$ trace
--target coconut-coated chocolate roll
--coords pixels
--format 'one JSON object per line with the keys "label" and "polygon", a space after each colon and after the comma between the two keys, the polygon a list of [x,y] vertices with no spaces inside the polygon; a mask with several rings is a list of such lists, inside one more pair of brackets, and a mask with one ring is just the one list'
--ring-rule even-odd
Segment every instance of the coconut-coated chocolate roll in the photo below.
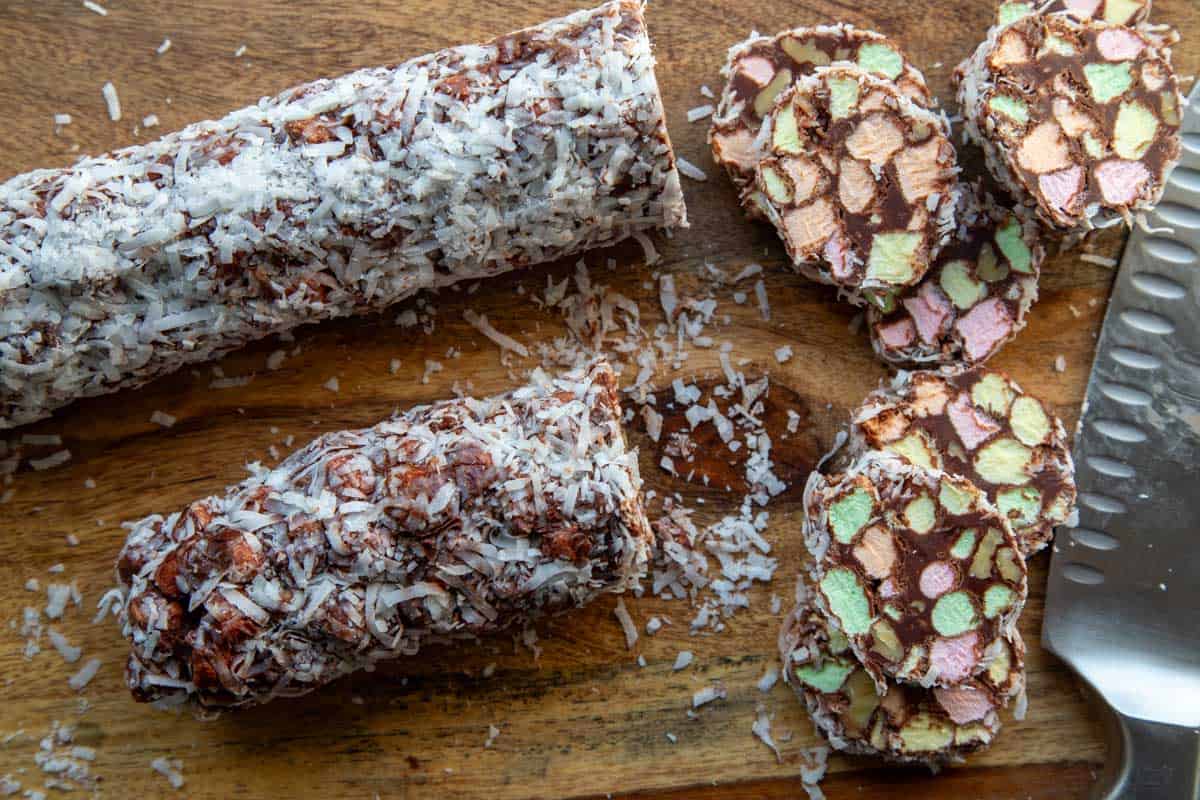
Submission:
{"label": "coconut-coated chocolate roll", "polygon": [[530,385],[487,399],[460,398],[411,409],[371,428],[325,434],[272,468],[256,467],[246,482],[166,516],[155,514],[132,524],[116,570],[126,592],[119,618],[132,649],[127,666],[127,682],[137,700],[211,707],[243,706],[303,693],[377,662],[411,656],[428,642],[489,634],[631,587],[644,573],[652,536],[642,505],[636,452],[625,447],[615,374],[602,361],[553,379],[537,371]]}
{"label": "coconut-coated chocolate roll", "polygon": [[308,322],[378,310],[417,292],[553,260],[648,230],[686,225],[685,208],[666,127],[641,1],[615,1],[478,45],[455,47],[393,66],[363,70],[299,86],[215,121],[202,121],[154,142],[83,160],[69,168],[29,172],[0,185],[0,429],[38,420],[75,399],[117,391]]}

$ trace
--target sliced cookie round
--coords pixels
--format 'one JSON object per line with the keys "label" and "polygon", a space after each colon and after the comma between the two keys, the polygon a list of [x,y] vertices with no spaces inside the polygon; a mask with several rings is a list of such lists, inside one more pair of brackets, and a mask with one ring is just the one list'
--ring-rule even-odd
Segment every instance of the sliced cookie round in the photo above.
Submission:
{"label": "sliced cookie round", "polygon": [[870,307],[867,315],[869,332],[875,353],[886,362],[907,367],[957,363],[984,363],[1024,327],[1028,310],[1036,300],[1040,268],[1045,255],[1036,223],[994,203],[991,197],[975,186],[962,186],[957,227],[953,240],[941,250],[932,267],[918,284],[897,296],[888,308]]}
{"label": "sliced cookie round", "polygon": [[922,74],[908,60],[897,45],[881,34],[844,24],[793,28],[771,36],[755,35],[731,48],[722,74],[727,80],[714,114],[708,137],[715,161],[723,166],[738,189],[748,214],[761,217],[761,200],[754,193],[754,169],[763,154],[756,140],[764,118],[770,111],[777,97],[798,79],[835,62],[850,62],[874,76],[893,82],[900,93],[922,106],[931,107],[934,102]]}
{"label": "sliced cookie round", "polygon": [[1074,514],[1076,495],[1073,461],[1063,423],[1040,402],[1001,372],[985,368],[944,367],[938,370],[899,373],[889,387],[872,392],[852,415],[849,439],[834,463],[849,463],[867,451],[886,451],[900,456],[914,464],[962,476],[978,486],[1009,520],[1026,557],[1040,550],[1050,541],[1056,526],[1068,523]]}
{"label": "sliced cookie round", "polygon": [[756,186],[763,196],[765,216],[774,224],[796,268],[811,279],[839,286],[851,302],[884,304],[891,294],[917,283],[953,232],[958,189],[956,156],[944,117],[919,106],[899,93],[895,86],[848,64],[818,69],[781,94],[762,127],[767,153],[756,168]]}
{"label": "sliced cookie round", "polygon": [[1002,725],[998,713],[1012,701],[1019,712],[1025,691],[1024,646],[1019,633],[997,640],[986,671],[956,686],[929,689],[890,681],[881,689],[856,660],[847,637],[827,622],[802,583],[798,588],[798,603],[785,620],[779,638],[784,676],[806,706],[816,726],[835,749],[854,754],[881,756],[891,761],[936,767],[955,762],[991,743]]}
{"label": "sliced cookie round", "polygon": [[969,480],[915,465],[894,455],[867,453],[840,474],[828,477],[814,472],[805,489],[805,543],[816,561],[811,571],[814,602],[848,639],[856,657],[882,690],[888,679],[925,686],[951,687],[987,669],[994,642],[1012,634],[1027,595],[1027,568],[1008,521]]}
{"label": "sliced cookie round", "polygon": [[1134,28],[1075,18],[1065,14],[1033,14],[1004,27],[994,27],[972,56],[958,67],[955,74],[966,135],[983,148],[990,172],[1020,203],[1033,209],[1048,226],[1070,237],[1124,218],[1129,221],[1135,211],[1152,207],[1162,194],[1167,174],[1179,158],[1181,97],[1170,61],[1170,45],[1178,39],[1174,32],[1144,27]]}

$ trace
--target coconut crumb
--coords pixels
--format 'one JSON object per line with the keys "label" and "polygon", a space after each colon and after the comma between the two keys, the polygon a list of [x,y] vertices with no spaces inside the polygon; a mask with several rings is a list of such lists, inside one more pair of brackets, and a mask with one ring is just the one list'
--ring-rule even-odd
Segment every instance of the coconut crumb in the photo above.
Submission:
{"label": "coconut crumb", "polygon": [[785,363],[793,357],[793,351],[790,345],[784,345],[775,350],[774,355],[778,363],[782,364]]}
{"label": "coconut crumb", "polygon": [[764,283],[761,279],[755,282],[754,290],[761,316],[766,321],[770,321],[771,317],[770,305]]}
{"label": "coconut crumb", "polygon": [[1060,373],[1065,372],[1067,365],[1066,359],[1064,355],[1060,354],[1054,359],[1053,366],[1055,372]]}
{"label": "coconut crumb", "polygon": [[489,321],[486,315],[481,315],[469,309],[462,313],[465,321],[503,350],[511,351],[524,358],[529,356],[529,352],[525,345],[496,329]]}
{"label": "coconut crumb", "polygon": [[679,173],[691,179],[702,182],[707,180],[707,174],[697,166],[681,156],[677,156],[676,160]]}
{"label": "coconut crumb", "polygon": [[639,636],[636,625],[633,620],[624,603],[622,598],[619,597],[614,608],[614,613],[622,628],[625,637],[627,649],[632,649],[636,643]]}
{"label": "coconut crumb", "polygon": [[145,128],[152,128],[158,126],[160,123],[158,116],[152,113],[144,117],[142,121],[142,126]]}
{"label": "coconut crumb", "polygon": [[58,126],[66,126],[72,124],[72,116],[67,113],[56,113],[53,117],[54,124]]}
{"label": "coconut crumb", "polygon": [[776,758],[778,763],[782,763],[782,757],[778,746],[772,737],[771,732],[771,718],[766,711],[765,707],[760,703],[756,707],[756,716],[751,728],[753,735],[774,752]]}
{"label": "coconut crumb", "polygon": [[174,416],[156,409],[151,416],[150,421],[165,428],[172,428],[176,423],[178,419]]}
{"label": "coconut crumb", "polygon": [[689,109],[687,112],[687,119],[689,123],[693,123],[711,116],[714,111],[714,107],[709,103]]}
{"label": "coconut crumb", "polygon": [[110,120],[114,121],[120,121],[122,115],[120,103],[117,91],[112,81],[105,83],[102,87],[102,95],[105,101]]}
{"label": "coconut crumb", "polygon": [[708,99],[715,99],[715,95],[709,86],[705,85],[701,85],[699,88],[699,93],[704,97]]}
{"label": "coconut crumb", "polygon": [[170,38],[165,38],[162,42],[156,49],[156,54],[161,56],[162,55],[169,51],[172,45],[172,42]]}
{"label": "coconut crumb", "polygon": [[84,8],[101,16],[108,16],[108,11],[104,7],[92,0],[83,0],[82,4]]}
{"label": "coconut crumb", "polygon": [[692,709],[698,708],[713,701],[727,697],[727,690],[719,683],[703,688],[693,693],[692,700]]}
{"label": "coconut crumb", "polygon": [[340,385],[338,377],[334,376],[329,379],[324,383],[322,385],[323,388],[331,392],[336,393],[340,392]]}
{"label": "coconut crumb", "polygon": [[647,635],[653,635],[663,628],[663,621],[658,616],[652,616],[647,622],[645,627]]}
{"label": "coconut crumb", "polygon": [[487,736],[484,743],[484,748],[491,748],[501,733],[500,729],[494,725],[490,724],[489,723]]}
{"label": "coconut crumb", "polygon": [[685,650],[678,653],[672,667],[674,672],[686,669],[694,660],[693,652]]}
{"label": "coconut crumb", "polygon": [[84,487],[88,489],[93,489],[97,488],[97,484],[95,480],[89,477],[84,480]]}
{"label": "coconut crumb", "polygon": [[177,759],[169,759],[165,757],[159,757],[154,759],[150,763],[151,769],[165,777],[170,784],[175,789],[179,789],[183,787],[186,781],[182,774],[183,765],[181,760]]}
{"label": "coconut crumb", "polygon": [[80,647],[71,645],[66,637],[54,628],[50,628],[48,632],[48,637],[52,645],[65,662],[69,664],[77,662],[83,652]]}
{"label": "coconut crumb", "polygon": [[678,737],[672,732],[665,732],[665,738],[673,744],[677,743]]}
{"label": "coconut crumb", "polygon": [[234,58],[241,58],[247,51],[247,47],[245,44],[241,44],[234,52],[233,55]]}
{"label": "coconut crumb", "polygon": [[429,384],[431,376],[444,370],[443,364],[437,361],[426,359],[425,362],[425,368],[421,380],[421,384]]}
{"label": "coconut crumb", "polygon": [[775,686],[779,679],[779,671],[777,667],[771,666],[765,672],[758,682],[757,687],[760,692],[769,692]]}
{"label": "coconut crumb", "polygon": [[1119,263],[1117,259],[1090,253],[1083,253],[1079,255],[1080,260],[1084,262],[1094,264],[1108,268],[1113,268],[1117,267]]}
{"label": "coconut crumb", "polygon": [[77,692],[81,691],[91,682],[98,672],[102,662],[97,658],[92,658],[84,663],[80,670],[68,679],[68,683],[70,687]]}
{"label": "coconut crumb", "polygon": [[42,471],[54,468],[62,465],[71,460],[72,456],[70,451],[64,449],[42,459],[31,459],[29,463],[32,469],[36,471]]}
{"label": "coconut crumb", "polygon": [[389,373],[392,375],[396,375],[399,371],[402,365],[401,359],[391,359],[389,363]]}

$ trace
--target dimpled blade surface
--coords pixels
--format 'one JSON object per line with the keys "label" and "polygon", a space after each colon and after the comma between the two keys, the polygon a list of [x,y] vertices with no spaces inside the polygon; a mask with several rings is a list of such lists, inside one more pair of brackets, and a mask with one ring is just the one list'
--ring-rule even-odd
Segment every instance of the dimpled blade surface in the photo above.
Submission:
{"label": "dimpled blade surface", "polygon": [[1193,91],[1184,123],[1184,151],[1157,210],[1147,216],[1152,228],[1174,228],[1174,233],[1134,230],[1125,250],[1097,348],[1075,445],[1079,499],[1079,527],[1060,529],[1052,556],[1042,642],[1066,661],[1118,711],[1132,717],[1191,727],[1200,726],[1200,89]]}

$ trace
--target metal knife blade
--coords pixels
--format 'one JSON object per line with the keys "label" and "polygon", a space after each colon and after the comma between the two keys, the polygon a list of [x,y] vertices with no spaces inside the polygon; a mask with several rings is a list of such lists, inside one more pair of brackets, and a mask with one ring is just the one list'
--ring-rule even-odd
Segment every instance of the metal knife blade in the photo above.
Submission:
{"label": "metal knife blade", "polygon": [[1112,707],[1112,742],[1122,754],[1111,751],[1095,797],[1146,800],[1194,800],[1200,796],[1200,579],[1200,85],[1193,90],[1183,124],[1183,157],[1170,178],[1163,200],[1149,217],[1153,227],[1170,227],[1174,231],[1150,234],[1135,228],[1126,246],[1101,332],[1075,442],[1080,508],[1078,527],[1060,530],[1052,557],[1042,638],[1044,645],[1064,660]]}

